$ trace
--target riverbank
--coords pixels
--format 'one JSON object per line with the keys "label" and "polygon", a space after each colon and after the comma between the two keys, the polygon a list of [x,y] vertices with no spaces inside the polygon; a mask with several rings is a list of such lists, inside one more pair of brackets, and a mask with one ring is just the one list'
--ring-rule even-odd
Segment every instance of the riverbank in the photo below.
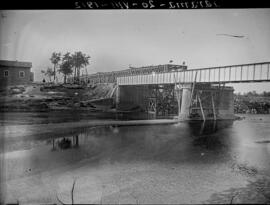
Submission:
{"label": "riverbank", "polygon": [[250,113],[255,114],[269,114],[270,112],[270,97],[268,96],[264,96],[263,94],[259,94],[250,92],[250,93],[245,95],[235,94],[234,97],[234,112],[238,114],[242,113],[246,113],[246,114]]}
{"label": "riverbank", "polygon": [[[1,91],[0,104],[0,110],[3,112],[30,111],[40,112],[59,111],[63,110],[86,111],[92,112],[99,110],[108,110],[114,107],[114,103],[111,98],[113,95],[115,85],[111,83],[106,83],[97,85],[81,86],[77,85],[61,84],[53,85],[55,84],[42,84],[34,83],[30,85],[10,86]],[[98,99],[100,102],[94,104]]]}
{"label": "riverbank", "polygon": [[104,126],[126,126],[149,125],[172,124],[178,123],[179,121],[175,119],[158,119],[154,120],[132,120],[128,121],[112,120],[102,120],[86,121],[86,120],[75,122],[55,123],[43,124],[21,125],[5,125],[0,128],[0,135],[9,137],[6,139],[18,138],[18,137],[22,138],[25,137],[29,138],[33,137],[37,138],[44,135],[55,134],[61,134],[66,135],[65,131],[70,132],[70,129],[74,129]]}

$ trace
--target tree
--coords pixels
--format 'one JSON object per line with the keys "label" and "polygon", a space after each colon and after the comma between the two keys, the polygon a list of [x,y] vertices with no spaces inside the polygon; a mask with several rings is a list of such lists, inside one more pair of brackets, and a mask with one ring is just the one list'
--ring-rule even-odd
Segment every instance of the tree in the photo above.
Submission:
{"label": "tree", "polygon": [[63,56],[61,65],[60,66],[59,72],[61,72],[64,76],[64,83],[66,83],[66,77],[71,74],[72,74],[73,70],[72,71],[73,63],[72,57],[69,52],[68,52]]}
{"label": "tree", "polygon": [[41,73],[45,75],[46,76],[48,76],[50,83],[51,81],[51,77],[56,75],[55,74],[55,72],[51,69],[53,68],[48,67],[46,71],[45,70],[41,70]]}
{"label": "tree", "polygon": [[54,80],[55,82],[56,74],[56,68],[58,65],[61,59],[61,53],[59,52],[60,53],[54,52],[53,52],[51,57],[50,60],[54,66]]}
{"label": "tree", "polygon": [[60,70],[61,74],[62,72],[64,76],[64,83],[66,83],[66,77],[71,74],[72,74],[73,70],[72,69],[72,64],[67,61],[64,61],[60,66],[59,72]]}
{"label": "tree", "polygon": [[85,54],[84,54],[80,51],[78,52],[76,52],[72,55],[74,68],[75,69],[74,72],[74,78],[78,78],[76,79],[79,80],[80,74],[80,69],[87,66],[89,63],[90,56],[88,56]]}

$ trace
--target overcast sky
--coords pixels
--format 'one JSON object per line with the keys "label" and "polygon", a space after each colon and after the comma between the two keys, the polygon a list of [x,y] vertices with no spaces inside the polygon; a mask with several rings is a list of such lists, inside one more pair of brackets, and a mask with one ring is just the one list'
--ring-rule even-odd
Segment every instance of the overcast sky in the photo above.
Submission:
{"label": "overcast sky", "polygon": [[[190,69],[205,67],[270,61],[270,9],[213,9],[209,10],[98,10],[94,11],[88,10],[53,10],[1,11],[1,17],[0,44],[1,48],[0,59],[8,60],[30,61],[33,65],[32,69],[35,75],[35,80],[42,80],[40,70],[52,65],[49,60],[52,52],[57,51],[64,53],[68,52],[81,51],[91,56],[90,64],[88,68],[88,73],[126,69],[130,65],[136,67],[150,65],[165,64],[172,60],[174,64],[181,64],[184,60]],[[260,84],[243,84],[234,86],[237,93],[255,90],[259,92],[270,91],[270,84],[262,83]],[[244,39],[218,35],[223,34],[243,35]]]}

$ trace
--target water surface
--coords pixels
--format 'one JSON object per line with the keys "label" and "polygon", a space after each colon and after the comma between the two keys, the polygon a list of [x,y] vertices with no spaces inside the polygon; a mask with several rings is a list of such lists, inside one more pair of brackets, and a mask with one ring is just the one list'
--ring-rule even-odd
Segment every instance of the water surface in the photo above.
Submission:
{"label": "water surface", "polygon": [[[136,200],[127,198],[131,192],[147,185],[145,195],[153,196],[149,198],[141,193],[136,199],[143,203],[199,203],[203,201],[227,203],[231,195],[221,198],[214,194],[233,188],[245,187],[250,179],[255,179],[259,176],[270,177],[270,131],[269,127],[270,115],[245,115],[246,119],[239,121],[195,122],[184,122],[172,125],[130,126],[115,127],[115,126],[84,128],[63,136],[49,136],[45,139],[17,140],[15,144],[5,144],[4,165],[5,171],[5,179],[7,183],[8,199],[19,198],[26,203],[32,196],[33,202],[39,196],[47,195],[43,202],[50,202],[55,200],[50,194],[43,191],[35,196],[29,194],[28,199],[19,194],[15,197],[11,193],[19,189],[10,182],[25,179],[21,184],[21,188],[33,183],[33,176],[47,174],[46,180],[50,181],[55,175],[62,176],[68,173],[69,178],[76,177],[93,177],[92,181],[99,180],[92,190],[94,194],[89,200],[86,196],[82,196],[76,200],[88,200],[99,203],[100,197],[109,203],[120,198],[114,191],[119,189],[111,187],[106,191],[99,190],[111,185],[115,175],[128,177],[123,173],[128,173],[128,176],[134,175],[132,179],[120,180],[127,193],[120,199],[127,203],[136,203]],[[155,188],[150,188],[148,180],[155,177]],[[255,195],[252,200],[257,203],[266,199]],[[164,190],[157,190],[156,186],[161,187],[165,186],[168,193],[164,195]],[[40,190],[48,190],[44,183]],[[106,182],[107,173],[113,174]],[[128,184],[129,181],[137,179],[136,183]],[[98,179],[95,172],[102,173]],[[67,200],[68,197],[63,195],[63,199]],[[176,182],[173,186],[171,180]],[[84,173],[88,169],[92,171]],[[168,182],[172,188],[167,186]],[[243,202],[245,198],[239,200]],[[153,194],[152,190],[156,190]]]}

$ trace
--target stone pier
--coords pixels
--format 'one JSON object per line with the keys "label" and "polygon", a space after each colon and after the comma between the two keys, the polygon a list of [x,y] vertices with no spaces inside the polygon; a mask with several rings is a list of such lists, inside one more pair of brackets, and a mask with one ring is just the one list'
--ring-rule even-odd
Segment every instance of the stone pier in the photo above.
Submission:
{"label": "stone pier", "polygon": [[181,87],[182,91],[181,104],[179,116],[180,119],[185,119],[189,118],[189,114],[191,101],[191,94],[192,84],[183,84]]}
{"label": "stone pier", "polygon": [[130,85],[118,86],[116,93],[116,108],[119,110],[124,109],[128,110],[128,108],[140,107],[142,112],[146,112],[155,118],[167,118],[176,117],[180,120],[206,120],[229,119],[234,119],[233,87],[229,87],[214,85],[207,83],[194,85],[190,82],[185,84],[171,85]]}

